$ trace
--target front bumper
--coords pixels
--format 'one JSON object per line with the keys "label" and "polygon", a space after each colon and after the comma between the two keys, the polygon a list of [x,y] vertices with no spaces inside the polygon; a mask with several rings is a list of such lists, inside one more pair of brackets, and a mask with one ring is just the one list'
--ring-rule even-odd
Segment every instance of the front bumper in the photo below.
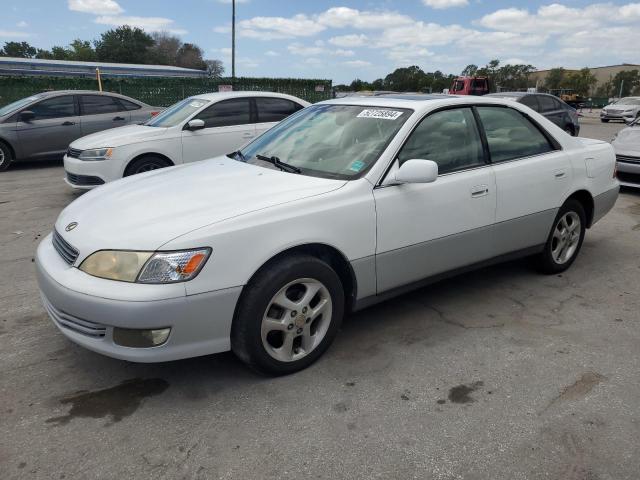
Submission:
{"label": "front bumper", "polygon": [[[110,281],[105,279],[105,297],[87,294],[69,288],[58,281],[70,276],[87,275],[76,268],[66,264],[54,249],[49,235],[40,244],[36,257],[37,278],[44,306],[53,322],[66,337],[87,349],[115,358],[137,362],[160,362],[211,354],[229,350],[231,323],[241,287],[236,287],[195,295],[158,299],[156,294],[151,301],[107,298]],[[117,345],[113,339],[114,327],[134,329],[155,329],[171,327],[171,332],[166,342],[160,346],[145,348],[133,348]],[[147,286],[127,283],[129,289]]]}
{"label": "front bumper", "polygon": [[600,114],[600,119],[613,120],[618,120],[626,122],[629,122],[636,118],[634,113],[625,113],[621,112],[617,113],[606,112],[602,111]]}
{"label": "front bumper", "polygon": [[618,179],[621,186],[640,188],[640,156],[638,157],[623,155],[617,155],[617,163]]}
{"label": "front bumper", "polygon": [[109,182],[122,178],[123,172],[123,163],[116,158],[112,158],[108,160],[96,161],[85,161],[65,155],[63,159],[65,172],[65,182],[74,189],[88,190]]}

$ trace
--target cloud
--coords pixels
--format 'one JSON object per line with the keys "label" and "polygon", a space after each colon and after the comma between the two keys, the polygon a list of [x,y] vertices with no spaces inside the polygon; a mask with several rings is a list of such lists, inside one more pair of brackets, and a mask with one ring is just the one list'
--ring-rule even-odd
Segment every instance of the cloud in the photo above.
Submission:
{"label": "cloud", "polygon": [[290,18],[280,17],[256,17],[246,20],[241,21],[237,24],[240,36],[265,40],[312,36],[322,31],[326,28],[304,14],[299,14]]}
{"label": "cloud", "polygon": [[166,31],[175,34],[180,35],[188,33],[186,30],[172,27],[174,20],[162,17],[150,17],[128,16],[99,16],[94,21],[95,23],[105,25],[115,26],[128,25],[133,27],[137,27],[149,32],[160,31]]}
{"label": "cloud", "polygon": [[454,7],[460,7],[468,5],[468,0],[422,0],[425,5],[435,9],[446,9]]}
{"label": "cloud", "polygon": [[231,25],[229,24],[227,25],[217,26],[212,29],[215,33],[227,34],[231,32],[232,30]]}
{"label": "cloud", "polygon": [[97,15],[116,15],[121,13],[124,11],[115,0],[68,0],[68,6],[69,10],[86,13],[89,13]]}
{"label": "cloud", "polygon": [[343,49],[337,49],[332,52],[331,53],[336,56],[350,57],[355,55],[355,53],[353,50]]}
{"label": "cloud", "polygon": [[14,31],[4,30],[0,29],[0,37],[11,38],[16,38],[14,39],[23,38],[27,38],[32,36],[31,34],[26,32],[20,31]]}
{"label": "cloud", "polygon": [[297,43],[293,43],[288,46],[287,49],[292,55],[305,56],[312,56],[322,54],[326,51],[323,47],[315,46],[307,46]]}
{"label": "cloud", "polygon": [[366,44],[368,40],[367,36],[363,34],[349,34],[347,35],[337,36],[329,39],[328,42],[333,45],[340,47],[355,47],[362,46]]}
{"label": "cloud", "polygon": [[349,27],[357,29],[381,29],[396,26],[409,24],[413,22],[412,17],[394,12],[384,11],[362,11],[346,7],[333,7],[322,13],[317,16],[318,23],[327,27],[334,28],[340,28]]}
{"label": "cloud", "polygon": [[272,50],[269,50],[264,53],[265,56],[274,57],[280,56],[280,54],[279,53]]}
{"label": "cloud", "polygon": [[24,28],[28,27],[28,23],[25,21],[20,21],[15,25],[20,28]]}
{"label": "cloud", "polygon": [[368,67],[372,65],[371,62],[360,60],[351,60],[353,61],[348,61],[342,62],[342,65],[359,68]]}

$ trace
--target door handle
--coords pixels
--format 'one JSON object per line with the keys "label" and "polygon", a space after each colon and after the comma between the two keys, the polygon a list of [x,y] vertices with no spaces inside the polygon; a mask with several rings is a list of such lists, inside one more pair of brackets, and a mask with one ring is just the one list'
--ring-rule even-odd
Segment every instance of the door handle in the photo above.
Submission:
{"label": "door handle", "polygon": [[242,136],[242,138],[251,138],[255,135],[252,133],[244,133]]}
{"label": "door handle", "polygon": [[118,116],[117,116],[113,118],[113,121],[124,121],[125,119],[125,118]]}
{"label": "door handle", "polygon": [[75,122],[67,121],[66,121],[61,124],[63,126],[71,126],[75,125]]}
{"label": "door handle", "polygon": [[566,175],[566,171],[562,170],[557,170],[559,171],[555,171],[554,174],[555,178],[560,179],[565,177]]}
{"label": "door handle", "polygon": [[474,198],[481,197],[489,194],[489,189],[487,185],[478,185],[471,188],[471,196]]}

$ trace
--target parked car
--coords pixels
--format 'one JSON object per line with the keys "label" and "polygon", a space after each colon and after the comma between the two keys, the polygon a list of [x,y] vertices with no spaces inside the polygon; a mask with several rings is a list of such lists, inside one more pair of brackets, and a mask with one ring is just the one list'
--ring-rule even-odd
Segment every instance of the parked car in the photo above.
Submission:
{"label": "parked car", "polygon": [[601,121],[606,123],[612,120],[621,120],[628,123],[640,117],[640,97],[626,97],[604,107],[601,112],[600,117]]}
{"label": "parked car", "polygon": [[487,95],[487,97],[509,99],[520,103],[529,107],[544,116],[559,127],[568,133],[573,136],[578,136],[580,131],[579,117],[577,111],[572,107],[557,97],[549,94],[521,92],[501,92]]}
{"label": "parked car", "polygon": [[640,188],[640,118],[636,118],[630,125],[619,132],[613,139],[612,144],[616,153],[618,177],[621,185],[629,187]]}
{"label": "parked car", "polygon": [[136,175],[91,191],[70,204],[58,217],[53,232],[39,244],[36,259],[39,285],[47,312],[64,335],[84,347],[109,356],[139,362],[158,362],[231,350],[252,367],[270,374],[287,374],[306,367],[322,355],[336,335],[345,314],[465,269],[520,256],[534,255],[542,271],[553,274],[566,270],[577,257],[586,231],[613,207],[618,195],[613,146],[606,142],[572,138],[544,117],[517,103],[494,98],[423,96],[418,100],[381,96],[336,99],[316,104],[292,115],[237,152],[198,163]]}
{"label": "parked car", "polygon": [[449,94],[458,95],[469,95],[480,96],[488,94],[490,91],[489,77],[476,77],[460,76],[453,80],[452,84],[448,92]]}
{"label": "parked car", "polygon": [[66,151],[69,144],[80,137],[96,132],[124,125],[143,122],[159,112],[159,108],[150,106],[137,100],[119,94],[93,91],[70,90],[41,93],[17,101],[0,108],[0,171],[6,170],[12,162],[26,160],[61,159]]}
{"label": "parked car", "polygon": [[267,130],[286,117],[310,104],[306,101],[290,95],[266,92],[226,92],[193,96],[175,104],[143,125],[133,125],[84,137],[71,144],[64,158],[67,184],[77,189],[90,189],[108,182],[135,174],[169,166],[202,160],[231,152]]}

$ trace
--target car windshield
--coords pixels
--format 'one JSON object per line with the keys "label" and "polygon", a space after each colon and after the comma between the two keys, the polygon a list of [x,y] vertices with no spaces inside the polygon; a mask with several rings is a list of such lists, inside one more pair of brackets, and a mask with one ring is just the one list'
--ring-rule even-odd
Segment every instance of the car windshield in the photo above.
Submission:
{"label": "car windshield", "polygon": [[627,98],[623,98],[616,102],[615,103],[619,105],[640,105],[640,97],[625,97]]}
{"label": "car windshield", "polygon": [[20,109],[25,106],[32,102],[42,97],[40,96],[32,96],[30,97],[24,98],[11,103],[5,106],[0,108],[0,117],[10,113]]}
{"label": "car windshield", "polygon": [[210,102],[206,100],[198,98],[188,98],[169,107],[158,115],[149,120],[145,125],[155,127],[172,127],[178,125],[188,118],[203,107]]}
{"label": "car windshield", "polygon": [[350,179],[361,176],[374,164],[392,139],[411,114],[412,110],[396,108],[343,105],[316,105],[304,109],[284,120],[248,145],[235,158],[240,161],[272,168],[278,167],[255,156],[276,157],[281,161],[300,170],[300,174],[327,178]]}

